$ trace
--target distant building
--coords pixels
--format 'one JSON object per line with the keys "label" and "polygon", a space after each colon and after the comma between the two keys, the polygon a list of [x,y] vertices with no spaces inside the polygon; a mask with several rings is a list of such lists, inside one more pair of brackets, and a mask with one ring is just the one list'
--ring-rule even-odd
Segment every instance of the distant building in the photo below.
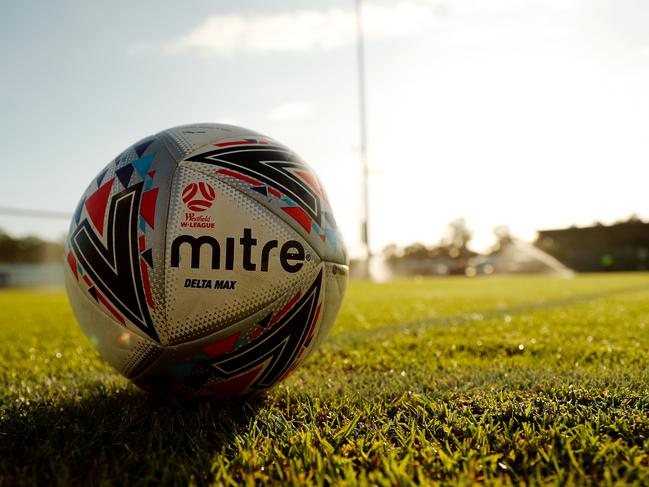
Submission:
{"label": "distant building", "polygon": [[535,246],[549,254],[568,267],[579,272],[618,271],[630,271],[649,270],[649,224],[633,218],[628,221],[608,226],[602,225],[597,225],[589,227],[573,227],[564,229],[539,231]]}
{"label": "distant building", "polygon": [[571,277],[574,273],[569,268],[547,253],[527,242],[511,237],[508,241],[500,244],[498,248],[487,255],[481,255],[468,262],[475,270],[475,274],[496,275],[522,274],[526,275],[539,274],[552,275],[564,277]]}
{"label": "distant building", "polygon": [[416,243],[407,247],[400,253],[393,252],[384,256],[386,265],[393,277],[428,276],[464,275],[469,265],[469,261],[479,255],[465,247],[457,248],[458,247],[440,245],[429,248],[422,244]]}

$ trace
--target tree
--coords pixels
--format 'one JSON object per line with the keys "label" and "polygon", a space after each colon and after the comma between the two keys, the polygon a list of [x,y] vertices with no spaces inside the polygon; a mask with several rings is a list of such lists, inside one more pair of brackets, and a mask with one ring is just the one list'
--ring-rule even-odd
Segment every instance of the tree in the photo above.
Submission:
{"label": "tree", "polygon": [[472,237],[472,234],[468,227],[464,218],[459,218],[449,223],[447,229],[447,236],[444,243],[448,246],[458,249],[461,253],[468,248],[468,244]]}
{"label": "tree", "polygon": [[496,238],[496,244],[492,249],[492,253],[496,253],[506,247],[512,243],[514,239],[508,226],[504,225],[500,225],[494,228],[493,232]]}

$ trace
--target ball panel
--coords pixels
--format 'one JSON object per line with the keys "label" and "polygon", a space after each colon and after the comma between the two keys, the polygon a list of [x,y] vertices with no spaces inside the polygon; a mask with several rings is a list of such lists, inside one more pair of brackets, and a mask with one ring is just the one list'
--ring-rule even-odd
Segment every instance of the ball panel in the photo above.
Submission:
{"label": "ball panel", "polygon": [[314,339],[303,359],[306,360],[320,345],[327,337],[338,315],[347,287],[349,276],[349,266],[326,262],[324,266],[323,287],[324,285],[321,317],[318,328],[314,334]]}
{"label": "ball panel", "polygon": [[96,301],[81,289],[74,274],[69,268],[65,270],[65,282],[71,306],[84,332],[101,356],[105,360],[126,377],[130,377],[139,373],[157,359],[162,354],[162,348],[150,339],[135,332],[130,331],[112,317],[108,316],[103,310],[100,302]]}
{"label": "ball panel", "polygon": [[[312,274],[305,285],[292,289],[273,303],[227,328],[190,342],[166,347],[159,359],[134,380],[139,386],[147,390],[186,396],[214,395],[229,396],[255,392],[266,389],[285,377],[309,355],[319,342],[321,331],[330,326],[331,315],[322,310],[327,303],[326,289],[331,287],[331,266],[337,264],[321,264]],[[329,301],[340,301],[340,295],[334,293]]]}
{"label": "ball panel", "polygon": [[246,128],[225,124],[203,123],[191,124],[176,127],[163,131],[158,134],[165,143],[171,154],[179,161],[183,159],[189,154],[201,147],[213,144],[221,140],[229,138],[260,137],[261,134]]}
{"label": "ball panel", "polygon": [[[320,259],[311,247],[285,223],[251,198],[214,177],[181,165],[175,174],[167,223],[166,274],[166,322],[156,328],[162,343],[170,345],[193,340],[227,327],[272,303],[289,290],[302,285],[319,265]],[[189,185],[207,184],[213,189],[214,198],[210,207],[200,212],[193,211],[191,206],[184,202],[182,195]]]}
{"label": "ball panel", "polygon": [[306,163],[288,148],[268,138],[247,136],[226,138],[215,143],[198,148],[179,163],[180,167],[189,167],[219,179],[238,189],[267,208],[289,225],[307,241],[324,261],[347,264],[347,257],[343,240],[324,190],[315,173]]}
{"label": "ball panel", "polygon": [[149,137],[126,149],[105,167],[86,189],[72,220],[66,246],[67,260],[80,288],[92,302],[102,301],[98,304],[100,310],[132,332],[157,340],[156,325],[164,320],[164,259],[166,224],[170,187],[177,164],[157,137]]}

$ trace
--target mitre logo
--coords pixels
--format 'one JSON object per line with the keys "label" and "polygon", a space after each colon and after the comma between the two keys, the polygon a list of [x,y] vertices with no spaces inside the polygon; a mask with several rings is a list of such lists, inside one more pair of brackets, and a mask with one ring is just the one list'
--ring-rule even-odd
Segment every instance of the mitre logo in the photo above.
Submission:
{"label": "mitre logo", "polygon": [[215,198],[215,192],[213,187],[207,183],[203,182],[194,182],[185,186],[182,192],[182,199],[188,209],[195,212],[201,212],[210,208]]}
{"label": "mitre logo", "polygon": [[311,255],[306,253],[302,244],[295,240],[289,240],[281,244],[275,239],[260,243],[254,236],[251,228],[243,228],[243,235],[239,238],[228,236],[220,240],[210,235],[195,236],[186,234],[180,235],[174,239],[171,245],[170,267],[181,267],[181,249],[185,247],[185,267],[188,263],[192,269],[207,269],[205,258],[212,270],[235,270],[235,262],[245,271],[252,271],[269,272],[269,262],[279,260],[280,267],[286,272],[295,273],[301,270],[305,261],[311,260]]}

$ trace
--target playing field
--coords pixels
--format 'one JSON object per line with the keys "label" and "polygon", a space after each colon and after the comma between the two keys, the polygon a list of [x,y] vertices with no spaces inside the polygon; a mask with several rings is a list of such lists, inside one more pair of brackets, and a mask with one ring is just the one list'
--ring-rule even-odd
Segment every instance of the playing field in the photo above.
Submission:
{"label": "playing field", "polygon": [[76,324],[63,292],[0,291],[0,485],[106,485],[251,484],[263,482],[336,484],[469,483],[482,480],[492,483],[549,482],[554,483],[649,484],[649,274],[585,276],[567,280],[541,277],[474,279],[451,278],[401,281],[386,284],[352,283],[338,321],[323,348],[289,379],[264,397],[228,404],[206,401],[188,404],[152,398],[133,387],[100,360]]}

